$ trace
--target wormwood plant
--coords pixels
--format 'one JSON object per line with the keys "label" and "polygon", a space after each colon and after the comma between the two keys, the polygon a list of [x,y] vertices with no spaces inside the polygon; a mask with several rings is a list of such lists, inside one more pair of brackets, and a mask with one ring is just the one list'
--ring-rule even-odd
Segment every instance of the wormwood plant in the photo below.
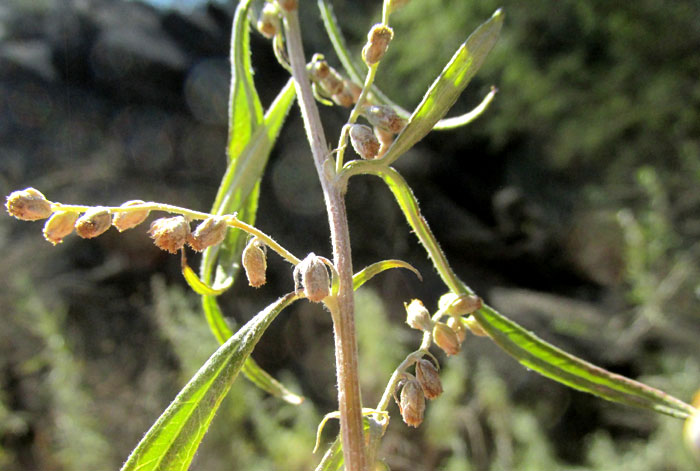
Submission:
{"label": "wormwood plant", "polygon": [[[382,58],[394,37],[389,16],[407,1],[384,0],[381,22],[371,27],[359,67],[347,49],[327,0],[317,0],[325,27],[344,69],[341,74],[317,53],[308,63],[302,45],[296,0],[266,1],[255,22],[258,30],[270,40],[277,58],[292,76],[267,110],[263,109],[252,79],[249,39],[252,0],[241,0],[235,13],[231,49],[232,77],[229,106],[228,165],[210,212],[201,212],[158,202],[130,201],[116,207],[75,205],[51,201],[33,187],[11,193],[5,206],[10,214],[22,220],[46,220],[43,233],[47,240],[56,245],[74,231],[83,238],[95,238],[113,226],[121,232],[140,225],[153,211],[167,214],[151,223],[148,233],[159,248],[181,256],[183,275],[193,290],[201,296],[204,316],[220,346],[176,397],[128,457],[122,470],[187,470],[218,407],[240,371],[255,385],[293,404],[302,400],[261,369],[249,356],[271,322],[289,305],[299,300],[322,303],[333,319],[339,411],[329,412],[321,425],[331,418],[340,418],[340,436],[327,450],[317,469],[361,471],[383,466],[377,459],[377,450],[391,418],[393,397],[404,422],[417,428],[422,421],[427,400],[436,400],[442,392],[438,359],[429,351],[433,343],[447,355],[457,355],[467,334],[485,336],[529,369],[566,385],[615,402],[654,410],[686,421],[686,439],[697,450],[700,446],[700,420],[696,408],[663,392],[598,367],[550,345],[491,308],[454,273],[421,212],[409,185],[391,165],[432,130],[450,129],[470,123],[482,113],[495,97],[493,89],[476,109],[460,117],[444,118],[496,43],[504,19],[499,9],[466,39],[411,113],[401,109],[373,84]],[[344,199],[349,178],[361,175],[376,175],[389,187],[411,228],[427,252],[447,290],[433,310],[416,299],[406,304],[407,325],[424,333],[420,345],[397,366],[376,406],[364,406],[359,385],[353,291],[380,272],[392,268],[415,269],[405,261],[384,259],[354,273]],[[295,99],[299,104],[309,145],[325,200],[333,250],[332,261],[310,252],[297,257],[255,226],[260,181],[275,140]],[[234,333],[218,306],[217,297],[231,287],[240,266],[252,287],[265,284],[267,257],[271,251],[289,261],[294,290],[281,296]],[[328,145],[316,103],[351,109],[335,146]],[[198,275],[187,263],[187,247],[203,254]],[[347,157],[348,142],[358,157]]]}

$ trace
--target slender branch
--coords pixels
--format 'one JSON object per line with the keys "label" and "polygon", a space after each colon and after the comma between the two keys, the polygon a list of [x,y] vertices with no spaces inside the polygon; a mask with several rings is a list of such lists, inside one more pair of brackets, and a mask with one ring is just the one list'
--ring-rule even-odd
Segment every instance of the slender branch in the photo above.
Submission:
{"label": "slender branch", "polygon": [[292,72],[306,132],[311,148],[315,165],[321,183],[329,219],[334,262],[339,278],[339,288],[336,300],[329,304],[334,305],[333,319],[334,325],[339,408],[345,467],[346,471],[366,471],[367,467],[365,454],[362,423],[362,410],[358,371],[358,359],[356,333],[354,322],[354,308],[351,253],[346,208],[340,188],[334,184],[335,173],[320,118],[306,72],[306,60],[304,55],[297,12],[285,12],[284,26]]}

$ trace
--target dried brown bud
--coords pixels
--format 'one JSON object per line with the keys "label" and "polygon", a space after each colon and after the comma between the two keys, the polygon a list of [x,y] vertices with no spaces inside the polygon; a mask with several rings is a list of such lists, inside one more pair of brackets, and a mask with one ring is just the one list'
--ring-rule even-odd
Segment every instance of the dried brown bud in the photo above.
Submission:
{"label": "dried brown bud", "polygon": [[[150,211],[146,209],[141,210],[134,210],[126,212],[116,212],[113,216],[112,221],[112,225],[120,232],[133,228],[142,223],[149,215]],[[144,204],[144,201],[140,200],[132,200],[124,203],[119,207],[129,207]]]}
{"label": "dried brown bud", "polygon": [[45,239],[55,245],[62,242],[63,238],[73,232],[75,223],[79,216],[80,213],[68,211],[57,211],[47,221],[44,227],[43,232]]}
{"label": "dried brown bud", "polygon": [[331,68],[331,72],[328,76],[323,79],[321,79],[320,84],[323,90],[327,92],[331,96],[335,95],[339,95],[344,91],[345,87],[342,77],[341,77]]}
{"label": "dried brown bud", "polygon": [[377,24],[373,26],[368,34],[368,41],[362,51],[363,58],[366,64],[370,66],[380,61],[388,48],[388,46],[393,37],[393,30],[388,26],[380,24]]}
{"label": "dried brown bud", "polygon": [[419,359],[415,366],[416,377],[423,390],[425,397],[430,400],[437,398],[443,392],[443,388],[441,382],[438,371],[431,361],[424,359]]}
{"label": "dried brown bud", "polygon": [[272,3],[266,3],[262,10],[259,18],[257,22],[257,28],[260,33],[267,38],[270,39],[274,37],[280,29],[280,24],[279,11],[276,5]]}
{"label": "dried brown bud", "polygon": [[424,331],[428,331],[432,329],[432,322],[431,317],[427,309],[419,299],[413,299],[408,305],[404,304],[406,309],[407,314],[406,323],[412,328]]}
{"label": "dried brown bud", "polygon": [[460,343],[464,342],[466,338],[467,333],[467,329],[463,323],[462,317],[457,317],[451,316],[447,321],[447,325],[456,333]]}
{"label": "dried brown bud", "polygon": [[93,238],[99,236],[109,229],[111,225],[111,215],[108,209],[104,208],[96,207],[88,210],[75,222],[75,230],[78,235],[83,238]]}
{"label": "dried brown bud", "polygon": [[298,284],[297,280],[300,276],[305,296],[312,302],[320,302],[330,294],[330,281],[327,267],[321,258],[312,252],[294,268],[295,289]]}
{"label": "dried brown bud", "polygon": [[52,213],[51,204],[41,192],[33,188],[25,188],[27,189],[12,192],[6,199],[6,208],[8,213],[16,218],[29,221],[45,219],[49,217]]}
{"label": "dried brown bud", "polygon": [[469,294],[459,295],[450,292],[442,296],[439,300],[438,305],[439,309],[444,311],[450,315],[457,316],[469,314],[481,308],[483,303],[480,297]]}
{"label": "dried brown bud", "polygon": [[380,144],[380,148],[377,157],[382,157],[391,146],[394,141],[394,134],[386,131],[378,127],[374,127],[374,132]]}
{"label": "dried brown bud", "polygon": [[480,323],[472,316],[471,316],[463,320],[464,323],[474,335],[483,337],[487,337],[488,333],[484,330]]}
{"label": "dried brown bud", "polygon": [[155,245],[161,249],[171,253],[175,253],[184,246],[190,232],[190,227],[188,221],[182,216],[178,216],[167,218],[161,218],[152,222],[148,233],[154,241]]}
{"label": "dried brown bud", "polygon": [[347,108],[351,107],[354,103],[353,98],[353,94],[345,85],[348,81],[344,81],[344,87],[341,92],[332,96],[331,98],[336,105],[342,106]]}
{"label": "dried brown bud", "polygon": [[358,124],[352,124],[349,132],[351,143],[356,152],[364,159],[370,160],[376,158],[380,148],[380,144],[370,127]]}
{"label": "dried brown bud", "polygon": [[208,218],[198,225],[194,232],[188,237],[188,244],[196,251],[202,251],[211,246],[219,244],[224,240],[228,226],[224,217],[214,216]]}
{"label": "dried brown bud", "polygon": [[298,9],[298,0],[277,0],[278,5],[285,11],[290,12]]}
{"label": "dried brown bud", "polygon": [[353,104],[357,102],[362,92],[362,87],[354,82],[350,80],[345,80],[345,89],[349,91],[349,92],[352,96],[353,102]]}
{"label": "dried brown bud", "polygon": [[416,428],[422,423],[425,409],[425,400],[424,393],[420,385],[416,379],[409,379],[404,385],[401,391],[399,408],[404,422],[408,425]]}
{"label": "dried brown bud", "polygon": [[455,355],[460,352],[461,345],[457,334],[446,324],[438,321],[433,328],[433,337],[436,344],[448,355]]}
{"label": "dried brown bud", "polygon": [[319,81],[325,79],[331,72],[330,67],[326,61],[317,57],[323,57],[319,55],[320,56],[312,58],[312,65],[311,63],[310,74],[313,81]]}
{"label": "dried brown bud", "polygon": [[385,105],[373,105],[365,107],[363,114],[371,124],[382,129],[383,130],[395,134],[401,133],[406,124],[406,120],[400,117],[393,108]]}
{"label": "dried brown bud", "polygon": [[266,283],[266,253],[264,243],[259,238],[254,237],[247,244],[242,254],[242,263],[250,286],[255,287],[260,287]]}

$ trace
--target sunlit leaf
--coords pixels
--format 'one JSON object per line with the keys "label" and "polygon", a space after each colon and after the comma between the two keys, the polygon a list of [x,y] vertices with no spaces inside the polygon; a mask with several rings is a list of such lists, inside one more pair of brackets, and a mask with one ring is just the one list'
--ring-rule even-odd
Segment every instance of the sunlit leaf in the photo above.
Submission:
{"label": "sunlit leaf", "polygon": [[290,293],[267,307],[248,322],[216,351],[181,391],[152,427],[133,451],[122,468],[122,471],[184,471],[188,469],[196,451],[219,406],[242,367],[265,330],[281,311],[299,297],[294,293]]}
{"label": "sunlit leaf", "polygon": [[188,265],[185,254],[184,249],[182,250],[181,265],[181,269],[183,276],[188,284],[197,294],[209,296],[215,296],[219,295],[229,288],[231,284],[222,286],[218,289],[214,289],[210,286],[202,281],[192,268]]}
{"label": "sunlit leaf", "polygon": [[649,409],[678,418],[686,418],[695,411],[693,407],[664,392],[628,378],[608,371],[574,356],[546,342],[488,306],[484,307],[472,314],[482,327],[499,346],[525,366],[545,376],[575,389],[590,393],[608,400],[628,405]]}
{"label": "sunlit leaf", "polygon": [[494,13],[490,19],[478,27],[460,47],[427,92],[423,99],[411,116],[406,126],[393,143],[382,160],[389,164],[413,146],[432,130],[436,124],[449,110],[477,72],[494,46],[499,36],[504,16],[500,9]]}
{"label": "sunlit leaf", "polygon": [[395,260],[385,260],[369,265],[353,276],[353,289],[356,290],[371,278],[385,270],[393,268],[404,268],[412,271],[422,282],[422,278],[418,270],[406,262],[399,260]]}

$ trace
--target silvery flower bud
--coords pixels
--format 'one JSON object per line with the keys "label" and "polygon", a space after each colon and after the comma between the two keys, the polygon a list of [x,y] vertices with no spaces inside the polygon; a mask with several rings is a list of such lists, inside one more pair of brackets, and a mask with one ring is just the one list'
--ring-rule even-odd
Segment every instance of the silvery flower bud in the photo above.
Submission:
{"label": "silvery flower bud", "polygon": [[225,238],[228,227],[226,221],[223,217],[213,216],[208,218],[198,225],[194,232],[188,237],[188,243],[194,250],[200,252],[211,246],[221,243]]}
{"label": "silvery flower bud", "polygon": [[443,391],[443,389],[438,371],[431,361],[424,359],[419,359],[415,366],[416,378],[424,392],[425,397],[430,400],[437,398]]}
{"label": "silvery flower bud", "polygon": [[102,234],[108,230],[111,225],[111,215],[108,209],[97,207],[95,208],[91,208],[78,218],[75,224],[75,230],[78,235],[83,238],[93,238]]}
{"label": "silvery flower bud", "polygon": [[423,391],[420,385],[416,379],[409,379],[404,385],[401,391],[399,408],[404,422],[408,425],[416,428],[422,423],[425,409],[425,399]]}
{"label": "silvery flower bud", "polygon": [[439,300],[438,305],[439,309],[444,311],[449,314],[455,316],[459,316],[469,314],[481,308],[483,303],[480,297],[469,294],[460,295],[450,292],[442,296]]}
{"label": "silvery flower bud", "polygon": [[300,275],[305,296],[312,302],[320,302],[330,294],[330,281],[327,267],[320,257],[319,257],[312,252],[301,262],[294,269],[295,286],[297,283],[297,279]]}
{"label": "silvery flower bud", "polygon": [[380,61],[388,48],[388,46],[393,37],[393,30],[388,26],[380,24],[377,24],[373,26],[368,34],[368,41],[362,51],[362,56],[366,64],[370,66]]}
{"label": "silvery flower bud", "polygon": [[484,330],[480,323],[472,316],[470,316],[464,320],[464,323],[467,327],[474,335],[482,337],[487,337],[488,333]]}
{"label": "silvery flower bud", "polygon": [[242,263],[250,286],[255,287],[260,287],[266,283],[266,256],[264,243],[259,238],[254,237],[247,244],[242,254]]}
{"label": "silvery flower bud", "polygon": [[188,221],[182,216],[177,216],[168,218],[161,218],[152,222],[148,233],[154,241],[155,245],[161,249],[174,254],[184,246],[190,233],[190,227]]}
{"label": "silvery flower bud", "polygon": [[456,317],[452,316],[447,320],[447,324],[456,334],[461,344],[466,338],[467,333],[467,329],[463,323],[462,317]]}
{"label": "silvery flower bud", "polygon": [[352,124],[349,132],[351,143],[355,151],[364,159],[370,160],[375,158],[379,152],[380,144],[370,127],[359,124]]}
{"label": "silvery flower bud", "polygon": [[365,107],[363,114],[372,125],[394,134],[400,133],[406,125],[406,120],[400,117],[393,108],[385,105],[373,105]]}
{"label": "silvery flower bud", "polygon": [[[120,232],[133,228],[140,224],[148,217],[150,210],[145,209],[141,210],[136,210],[125,212],[116,212],[113,216],[112,221],[112,225]],[[144,204],[144,201],[140,200],[132,200],[124,203],[119,207],[129,207]]]}
{"label": "silvery flower bud", "polygon": [[47,221],[44,227],[43,232],[45,239],[55,245],[62,242],[63,238],[73,232],[75,223],[79,216],[79,213],[70,211],[59,211],[54,213]]}
{"label": "silvery flower bud", "polygon": [[432,319],[427,309],[419,299],[413,299],[409,304],[405,305],[407,315],[406,322],[409,326],[417,330],[428,331],[432,329]]}
{"label": "silvery flower bud", "polygon": [[257,23],[257,28],[260,33],[267,38],[270,39],[274,37],[280,29],[280,24],[279,11],[276,5],[268,2],[263,8]]}
{"label": "silvery flower bud", "polygon": [[433,338],[436,344],[448,355],[456,355],[461,350],[461,344],[457,335],[448,325],[442,322],[437,322],[433,328]]}
{"label": "silvery flower bud", "polygon": [[52,213],[51,204],[42,193],[32,187],[12,192],[6,199],[6,208],[8,213],[16,218],[29,221],[45,219],[49,217]]}

